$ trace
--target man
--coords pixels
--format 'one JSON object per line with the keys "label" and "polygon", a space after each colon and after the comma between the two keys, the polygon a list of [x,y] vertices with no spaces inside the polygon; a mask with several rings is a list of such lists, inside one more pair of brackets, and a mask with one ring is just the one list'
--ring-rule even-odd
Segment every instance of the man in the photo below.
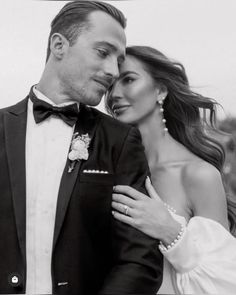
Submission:
{"label": "man", "polygon": [[103,95],[119,74],[119,65],[124,59],[126,41],[124,32],[125,22],[123,14],[112,6],[106,3],[90,1],[77,1],[66,4],[53,20],[50,33],[46,66],[39,83],[33,87],[26,99],[13,106],[0,111],[0,174],[0,188],[1,192],[0,219],[0,293],[13,294],[68,294],[72,295],[119,294],[154,294],[161,284],[162,274],[162,258],[157,248],[157,242],[137,231],[114,220],[111,214],[111,198],[113,185],[126,184],[143,190],[143,184],[148,172],[148,168],[139,134],[136,129],[124,125],[88,106],[94,106],[99,103]]}

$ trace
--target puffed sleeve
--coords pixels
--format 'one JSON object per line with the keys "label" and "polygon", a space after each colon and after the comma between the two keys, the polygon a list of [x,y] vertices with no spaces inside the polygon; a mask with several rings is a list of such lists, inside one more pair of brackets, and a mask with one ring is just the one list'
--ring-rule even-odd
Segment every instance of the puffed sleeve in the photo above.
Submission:
{"label": "puffed sleeve", "polygon": [[167,260],[168,260],[175,270],[174,272],[176,287],[181,294],[235,294],[236,286],[236,240],[222,225],[217,222],[207,218],[197,216],[190,219],[190,220],[181,239],[170,249],[162,252]]}

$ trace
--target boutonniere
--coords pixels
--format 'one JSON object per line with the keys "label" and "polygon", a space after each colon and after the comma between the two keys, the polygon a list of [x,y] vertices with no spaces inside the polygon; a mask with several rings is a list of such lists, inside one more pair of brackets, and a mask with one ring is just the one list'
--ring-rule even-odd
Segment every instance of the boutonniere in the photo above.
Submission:
{"label": "boutonniere", "polygon": [[91,139],[88,134],[85,134],[79,135],[79,133],[77,132],[73,134],[73,135],[70,148],[70,151],[68,155],[69,160],[71,161],[69,167],[68,171],[69,173],[72,172],[77,162],[81,160],[87,160],[89,155],[88,150]]}

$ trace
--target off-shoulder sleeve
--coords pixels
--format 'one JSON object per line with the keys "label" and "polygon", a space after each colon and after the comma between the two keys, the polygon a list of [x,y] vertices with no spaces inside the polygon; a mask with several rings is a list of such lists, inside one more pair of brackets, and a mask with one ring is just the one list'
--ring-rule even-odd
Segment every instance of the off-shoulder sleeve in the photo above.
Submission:
{"label": "off-shoulder sleeve", "polygon": [[181,294],[235,294],[236,290],[236,239],[219,223],[210,219],[197,216],[190,219],[189,223],[187,224],[185,232],[180,241],[169,250],[162,253],[171,264],[175,270],[174,274],[175,278],[176,287]]}

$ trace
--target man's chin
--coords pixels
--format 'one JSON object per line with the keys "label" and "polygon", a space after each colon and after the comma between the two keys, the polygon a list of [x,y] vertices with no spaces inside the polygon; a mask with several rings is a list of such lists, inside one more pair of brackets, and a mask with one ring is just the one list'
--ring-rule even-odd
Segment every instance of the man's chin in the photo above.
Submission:
{"label": "man's chin", "polygon": [[89,106],[94,107],[98,105],[99,105],[99,104],[101,101],[103,96],[99,96],[99,97],[90,98],[86,100],[85,101],[84,103]]}

